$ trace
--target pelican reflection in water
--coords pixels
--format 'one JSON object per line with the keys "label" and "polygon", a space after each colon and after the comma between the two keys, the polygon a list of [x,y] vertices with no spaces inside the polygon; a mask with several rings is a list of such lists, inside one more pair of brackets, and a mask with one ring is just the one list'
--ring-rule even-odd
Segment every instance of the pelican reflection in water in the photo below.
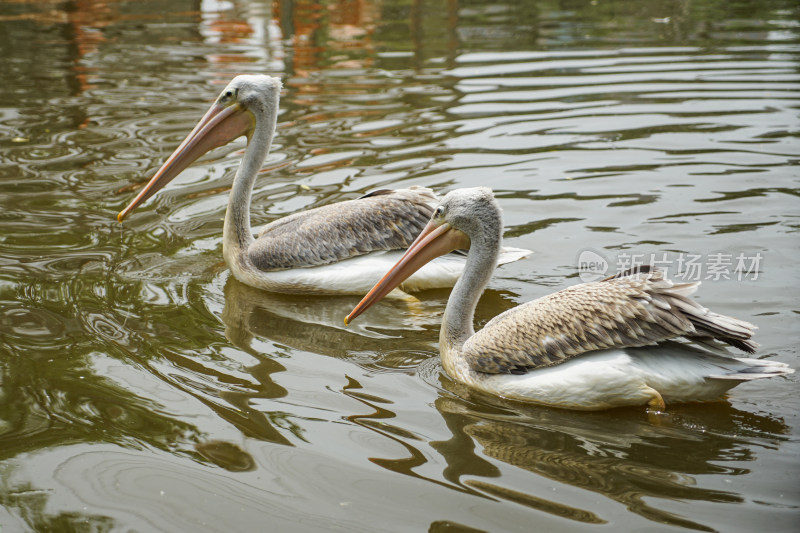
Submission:
{"label": "pelican reflection in water", "polygon": [[[250,224],[250,207],[252,191],[259,171],[269,152],[276,126],[281,85],[280,79],[263,75],[242,75],[234,78],[191,132],[137,196],[117,217],[120,221],[205,153],[245,135],[248,143],[234,180],[228,203],[223,230],[223,255],[234,276],[247,285],[275,292],[292,293],[363,294],[390,268],[419,233],[431,215],[437,199],[430,189],[419,187],[396,190],[378,190],[359,198],[290,215],[266,225],[255,239]],[[401,292],[453,286],[465,266],[464,254],[450,254],[429,265],[408,279],[393,296],[408,296]],[[500,264],[520,259],[530,251],[507,248],[500,255]]]}
{"label": "pelican reflection in water", "polygon": [[683,336],[711,346],[720,341],[752,354],[757,346],[751,339],[755,326],[746,322],[712,312],[690,299],[700,282],[676,284],[664,278],[662,271],[650,268],[628,271],[602,281],[576,285],[508,310],[491,320],[476,334],[473,329],[473,316],[478,301],[496,266],[501,242],[502,216],[491,190],[483,187],[451,191],[443,198],[426,227],[404,255],[346,318],[345,323],[353,320],[427,262],[454,249],[469,249],[465,270],[453,289],[442,319],[440,348],[444,370],[454,379],[490,394],[565,408],[592,410],[628,405],[644,405],[664,409],[665,403],[714,400],[741,382],[795,372],[784,363],[773,361],[730,357],[673,343],[666,345],[658,343]]}

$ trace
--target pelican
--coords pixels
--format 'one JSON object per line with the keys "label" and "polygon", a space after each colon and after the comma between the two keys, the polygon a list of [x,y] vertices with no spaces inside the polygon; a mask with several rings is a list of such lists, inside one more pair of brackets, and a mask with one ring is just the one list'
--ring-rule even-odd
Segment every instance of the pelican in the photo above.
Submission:
{"label": "pelican", "polygon": [[758,347],[751,339],[755,326],[740,320],[714,313],[691,299],[700,282],[677,284],[665,279],[662,271],[648,267],[633,269],[601,281],[576,285],[516,307],[493,318],[476,334],[473,329],[474,311],[496,265],[501,241],[502,214],[490,188],[478,188],[453,190],[444,197],[425,228],[394,267],[375,286],[344,320],[348,324],[429,260],[454,249],[468,249],[467,263],[462,276],[455,284],[444,313],[440,333],[440,349],[443,368],[454,380],[485,392],[507,398],[569,409],[596,410],[620,406],[645,405],[661,411],[667,403],[714,400],[741,382],[795,372],[784,363],[726,356],[668,340],[684,337],[715,348],[721,341],[751,354]]}
{"label": "pelican", "polygon": [[[228,143],[241,136],[247,136],[248,143],[230,192],[223,230],[223,256],[234,276],[246,285],[281,293],[364,294],[397,259],[421,230],[433,211],[437,198],[430,189],[419,187],[396,190],[377,190],[359,198],[290,215],[266,225],[256,239],[253,235],[250,222],[251,195],[259,171],[269,152],[276,127],[281,81],[267,75],[240,75],[233,79],[187,137],[128,206],[117,217],[120,222],[131,212],[208,151]],[[392,297],[411,298],[404,292],[452,286],[466,264],[464,255],[452,254],[408,280]],[[500,264],[515,261],[529,254],[528,250],[506,248],[501,255]]]}

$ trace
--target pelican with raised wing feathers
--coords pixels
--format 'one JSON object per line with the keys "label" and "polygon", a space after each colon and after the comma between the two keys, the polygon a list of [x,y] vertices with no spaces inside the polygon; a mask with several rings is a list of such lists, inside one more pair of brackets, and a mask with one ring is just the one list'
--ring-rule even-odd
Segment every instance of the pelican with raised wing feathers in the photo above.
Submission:
{"label": "pelican with raised wing feathers", "polygon": [[346,318],[345,323],[353,320],[427,262],[454,249],[469,249],[465,271],[454,287],[443,316],[440,337],[440,349],[444,370],[455,380],[493,395],[564,408],[594,410],[630,405],[645,405],[662,410],[666,403],[714,400],[741,382],[795,372],[782,362],[728,357],[720,350],[710,351],[667,340],[683,337],[714,347],[721,341],[751,354],[758,347],[751,339],[755,326],[746,322],[710,311],[691,299],[700,282],[674,283],[666,279],[660,270],[645,267],[595,282],[576,285],[516,307],[493,318],[476,334],[472,328],[475,308],[497,264],[502,225],[501,211],[490,189],[481,187],[451,191],[443,198],[426,227],[396,265],[385,275]]}
{"label": "pelican with raised wing feathers", "polygon": [[[398,258],[419,233],[432,213],[437,198],[430,189],[419,187],[396,190],[379,190],[358,198],[290,215],[266,225],[256,239],[253,235],[250,222],[251,195],[259,171],[269,152],[276,127],[281,83],[279,79],[263,75],[241,75],[232,80],[188,136],[129,205],[117,215],[120,221],[205,153],[245,135],[248,142],[230,193],[223,229],[223,255],[234,276],[245,284],[275,292],[290,293],[364,294]],[[463,254],[451,254],[406,281],[400,290],[409,291],[452,286],[462,271],[466,261]],[[517,260],[531,252],[527,250],[507,248],[501,254],[501,263]],[[404,293],[397,291],[392,296],[403,297]]]}

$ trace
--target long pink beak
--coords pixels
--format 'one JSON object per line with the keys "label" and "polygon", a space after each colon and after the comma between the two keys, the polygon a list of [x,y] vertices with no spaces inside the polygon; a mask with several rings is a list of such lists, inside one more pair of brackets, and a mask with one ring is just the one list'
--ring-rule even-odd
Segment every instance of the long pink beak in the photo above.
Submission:
{"label": "long pink beak", "polygon": [[253,115],[237,104],[226,106],[215,103],[205,114],[192,131],[167,160],[150,181],[127,207],[117,215],[117,219],[121,222],[131,211],[144,202],[178,175],[201,156],[213,149],[222,146],[243,135],[248,135],[254,124],[254,119]]}
{"label": "long pink beak", "polygon": [[431,220],[401,258],[389,271],[369,292],[344,320],[345,326],[384,297],[390,292],[427,263],[436,258],[457,249],[468,249],[471,241],[467,235],[445,223],[438,225]]}

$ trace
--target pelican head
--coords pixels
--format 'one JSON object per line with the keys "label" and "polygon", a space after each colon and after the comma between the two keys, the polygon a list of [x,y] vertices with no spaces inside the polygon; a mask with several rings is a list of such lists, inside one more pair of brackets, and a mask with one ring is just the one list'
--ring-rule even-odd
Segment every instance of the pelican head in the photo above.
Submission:
{"label": "pelican head", "polygon": [[501,210],[494,197],[491,189],[486,187],[457,189],[447,194],[436,208],[429,222],[399,261],[370,291],[345,319],[346,325],[380,300],[424,265],[434,259],[458,249],[470,249],[472,254],[472,244],[476,245],[475,249],[490,249],[494,255],[492,270],[496,264],[497,254],[502,236],[502,225]]}
{"label": "pelican head", "polygon": [[[186,138],[136,197],[117,217],[120,222],[134,209],[149,198],[200,157],[211,150],[224,145],[241,136],[246,136],[249,141],[258,128],[269,128],[268,135],[274,131],[280,90],[282,86],[279,79],[264,75],[240,75],[233,79],[221,93],[215,102]],[[257,120],[261,117],[272,117],[272,120]]]}
{"label": "pelican head", "polygon": [[500,242],[502,230],[501,209],[494,197],[492,189],[487,187],[475,187],[454,190],[445,195],[441,202],[434,211],[432,222],[441,225],[447,224],[451,228],[465,234],[476,245],[486,239]]}

